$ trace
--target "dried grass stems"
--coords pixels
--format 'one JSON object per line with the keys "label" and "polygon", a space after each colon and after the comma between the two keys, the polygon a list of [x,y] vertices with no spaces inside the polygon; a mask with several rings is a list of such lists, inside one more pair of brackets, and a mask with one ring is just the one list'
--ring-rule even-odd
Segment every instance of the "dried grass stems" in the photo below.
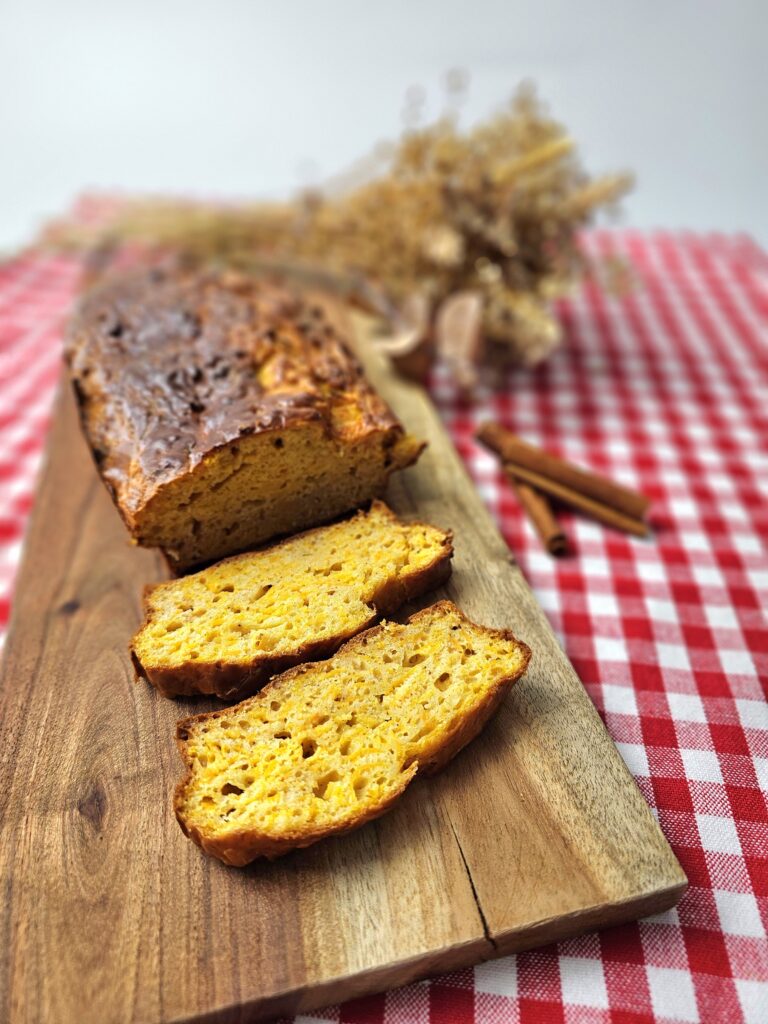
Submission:
{"label": "dried grass stems", "polygon": [[[462,386],[475,385],[479,366],[501,351],[505,362],[530,366],[544,358],[560,340],[560,327],[552,311],[552,300],[567,291],[586,266],[577,235],[599,208],[614,205],[632,183],[626,173],[591,179],[580,166],[571,137],[551,118],[530,85],[523,85],[503,112],[464,131],[455,112],[425,127],[408,127],[395,145],[380,147],[351,174],[322,191],[306,192],[291,203],[226,206],[163,200],[137,200],[118,205],[111,221],[95,229],[53,233],[59,244],[81,244],[97,250],[128,241],[179,253],[194,264],[213,262],[249,270],[273,269],[326,284],[389,320],[396,338],[384,344],[400,360],[422,347],[441,354]],[[427,367],[430,359],[404,359],[403,366]]]}

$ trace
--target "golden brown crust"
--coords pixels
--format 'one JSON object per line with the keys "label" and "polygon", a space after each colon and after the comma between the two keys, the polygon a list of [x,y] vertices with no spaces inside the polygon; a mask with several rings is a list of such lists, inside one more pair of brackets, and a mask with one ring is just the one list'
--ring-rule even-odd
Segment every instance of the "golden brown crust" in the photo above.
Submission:
{"label": "golden brown crust", "polygon": [[[261,689],[269,679],[297,665],[323,659],[330,656],[356,634],[341,630],[335,635],[316,642],[310,639],[290,653],[279,655],[264,651],[247,664],[192,661],[166,668],[142,665],[133,644],[130,649],[133,662],[139,666],[139,673],[167,697],[210,695],[226,701],[239,701]],[[445,531],[442,548],[430,564],[404,578],[395,576],[376,596],[372,604],[370,620],[363,629],[370,627],[382,616],[391,615],[404,604],[442,585],[450,577],[453,552],[452,531]],[[144,603],[145,619],[142,630],[151,623],[151,607],[147,600],[155,588],[163,583],[144,588]],[[234,555],[217,564],[237,563],[249,555]],[[385,510],[394,522],[398,519],[383,502],[374,502],[380,510]],[[292,537],[290,541],[320,531],[326,527],[317,527]],[[426,524],[414,521],[409,526],[434,529]],[[284,540],[274,548],[289,542]]]}
{"label": "golden brown crust", "polygon": [[[406,435],[400,423],[365,378],[363,370],[344,340],[325,318],[322,310],[277,286],[230,273],[186,275],[170,269],[154,269],[113,278],[85,296],[69,325],[65,350],[84,428],[102,477],[131,533],[143,544],[139,520],[151,501],[164,487],[190,475],[215,453],[243,437],[296,429],[311,423],[320,425],[323,435],[342,445],[353,445],[369,435],[382,435],[385,451],[395,447]],[[421,449],[416,445],[407,457],[414,461]]]}
{"label": "golden brown crust", "polygon": [[[187,752],[188,731],[198,722],[211,721],[231,713],[231,708],[190,716],[177,722],[176,731],[177,744],[186,772],[174,791],[174,812],[184,833],[207,853],[232,866],[243,866],[259,856],[273,859],[295,849],[305,847],[331,835],[342,835],[361,826],[385,813],[417,774],[432,775],[439,771],[467,744],[476,737],[493,714],[512,685],[525,673],[531,657],[531,650],[510,631],[478,626],[460,612],[460,616],[469,624],[487,634],[516,644],[523,663],[508,676],[499,679],[473,714],[466,717],[425,765],[415,761],[409,767],[402,786],[390,799],[340,826],[311,829],[303,828],[277,836],[260,833],[252,829],[232,831],[225,836],[204,835],[197,827],[187,827],[184,818],[184,793],[193,777],[192,761]],[[407,621],[413,623],[441,611],[451,615],[459,610],[448,600],[439,602],[412,615]],[[299,665],[272,679],[255,699],[263,699],[273,687],[285,684],[305,671],[306,666]],[[341,653],[364,645],[367,638],[384,628],[383,622],[359,634],[342,646]]]}

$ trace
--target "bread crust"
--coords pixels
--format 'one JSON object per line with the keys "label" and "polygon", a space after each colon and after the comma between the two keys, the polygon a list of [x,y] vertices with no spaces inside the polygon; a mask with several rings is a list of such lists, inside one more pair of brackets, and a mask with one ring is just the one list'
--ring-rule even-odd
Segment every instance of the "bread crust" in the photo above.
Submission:
{"label": "bread crust", "polygon": [[[139,675],[143,676],[166,697],[209,695],[227,701],[238,701],[259,691],[269,679],[295,666],[329,657],[361,630],[343,631],[319,641],[308,640],[292,652],[280,655],[262,651],[247,663],[235,663],[188,661],[180,665],[167,668],[143,666],[134,645],[138,634],[130,644],[131,657]],[[393,578],[376,596],[372,604],[370,617],[363,630],[370,628],[382,617],[391,615],[404,604],[443,585],[451,575],[454,550],[452,530],[444,531],[442,548],[429,565],[403,579]],[[144,629],[152,620],[149,598],[154,590],[163,583],[144,587]],[[277,547],[301,537],[322,531],[325,527],[315,527],[270,547]],[[397,523],[397,518],[383,502],[375,501],[373,505]],[[236,563],[249,556],[243,554],[230,557],[217,564]],[[407,526],[435,528],[418,521],[410,521]]]}
{"label": "bread crust", "polygon": [[[231,712],[230,708],[188,717],[176,723],[176,740],[186,773],[175,789],[173,803],[175,815],[184,834],[208,854],[231,866],[243,866],[260,857],[274,859],[296,849],[305,847],[332,835],[343,835],[386,813],[417,775],[429,776],[438,772],[470,742],[476,737],[497,709],[509,689],[526,671],[532,654],[527,645],[518,640],[511,631],[478,626],[446,599],[415,613],[407,621],[412,624],[438,611],[453,614],[457,611],[463,620],[476,629],[517,645],[522,661],[521,666],[495,683],[473,714],[466,717],[425,763],[414,761],[403,775],[403,785],[389,798],[356,817],[337,826],[317,828],[301,828],[278,835],[272,835],[252,829],[233,830],[225,836],[206,835],[202,830],[185,822],[183,805],[185,789],[193,778],[192,760],[187,751],[188,730],[197,722],[213,720]],[[367,638],[381,630],[386,623],[381,623],[347,641],[340,650],[344,652],[364,645]],[[267,696],[272,687],[294,678],[305,669],[299,665],[272,679],[263,689],[260,696]]]}

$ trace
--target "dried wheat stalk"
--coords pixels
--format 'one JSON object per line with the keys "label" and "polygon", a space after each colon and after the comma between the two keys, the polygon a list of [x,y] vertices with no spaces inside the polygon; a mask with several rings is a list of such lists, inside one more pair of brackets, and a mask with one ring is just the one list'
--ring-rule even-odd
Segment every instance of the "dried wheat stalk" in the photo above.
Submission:
{"label": "dried wheat stalk", "polygon": [[379,149],[351,178],[323,192],[311,192],[283,204],[220,206],[165,200],[134,200],[120,205],[111,220],[95,229],[57,230],[47,240],[95,248],[126,240],[180,253],[195,264],[211,262],[253,270],[271,269],[322,280],[391,319],[397,336],[387,346],[400,358],[431,339],[464,386],[471,388],[487,353],[486,340],[496,342],[509,362],[532,366],[546,356],[560,339],[559,325],[551,310],[552,299],[564,293],[586,266],[576,236],[598,208],[616,203],[632,182],[627,174],[590,179],[580,167],[572,141],[562,126],[550,118],[530,86],[522,86],[504,111],[464,132],[453,114],[428,126],[407,129],[396,145]]}

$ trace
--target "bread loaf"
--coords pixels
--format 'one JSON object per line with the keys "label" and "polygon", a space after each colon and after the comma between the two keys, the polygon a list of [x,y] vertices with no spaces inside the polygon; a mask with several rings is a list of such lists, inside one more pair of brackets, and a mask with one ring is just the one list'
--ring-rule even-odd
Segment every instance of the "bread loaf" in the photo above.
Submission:
{"label": "bread loaf", "polygon": [[240,699],[256,691],[269,677],[298,663],[330,655],[346,640],[373,624],[379,615],[393,613],[401,604],[442,583],[450,574],[451,534],[421,523],[401,523],[383,502],[374,502],[370,510],[336,524],[320,527],[256,552],[233,556],[200,572],[148,588],[145,597],[145,622],[133,641],[132,651],[144,675],[165,695],[208,693],[227,699]]}
{"label": "bread loaf", "polygon": [[347,832],[384,813],[418,773],[436,772],[480,731],[511,685],[524,673],[531,652],[510,633],[476,626],[446,600],[416,614],[404,625],[388,622],[355,637],[328,661],[299,666],[272,680],[259,694],[231,708],[190,718],[178,723],[177,738],[188,773],[175,792],[175,810],[183,831],[207,853],[231,865],[243,865],[258,857],[272,858],[334,834]]}
{"label": "bread loaf", "polygon": [[415,461],[424,445],[409,436],[366,379],[358,362],[321,310],[272,285],[236,275],[186,274],[168,269],[137,272],[105,282],[84,298],[69,327],[65,351],[79,404],[83,426],[103,478],[131,534],[140,545],[161,547],[176,568],[186,569],[332,519],[382,493],[390,473]]}

